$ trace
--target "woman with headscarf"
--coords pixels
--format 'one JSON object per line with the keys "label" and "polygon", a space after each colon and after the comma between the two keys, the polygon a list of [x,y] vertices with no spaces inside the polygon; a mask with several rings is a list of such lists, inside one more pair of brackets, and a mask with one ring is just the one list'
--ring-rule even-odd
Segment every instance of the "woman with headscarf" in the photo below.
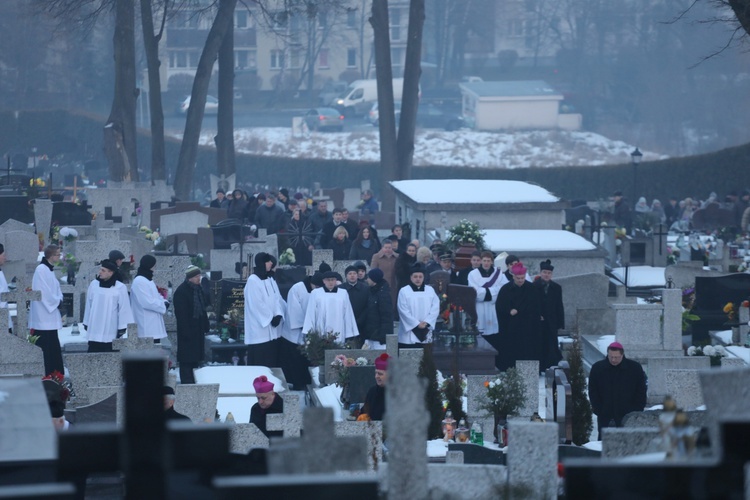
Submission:
{"label": "woman with headscarf", "polygon": [[169,304],[159,293],[156,285],[153,281],[153,269],[156,264],[156,258],[148,253],[141,258],[136,277],[131,286],[130,302],[134,318],[138,326],[138,337],[152,337],[155,343],[159,343],[161,339],[167,336],[163,317]]}
{"label": "woman with headscarf", "polygon": [[276,259],[271,255],[265,252],[259,252],[254,259],[255,265],[253,273],[248,279],[244,289],[244,312],[245,344],[249,345],[248,352],[248,361],[250,365],[272,367],[279,366],[279,340],[282,330],[281,323],[283,322],[286,305],[282,297],[274,277],[274,269],[276,265]]}
{"label": "woman with headscarf", "polygon": [[230,200],[229,207],[227,210],[227,217],[231,219],[236,219],[243,220],[246,216],[248,202],[245,198],[246,196],[241,189],[235,189],[232,194],[232,199]]}
{"label": "woman with headscarf", "polygon": [[642,213],[647,213],[650,211],[650,207],[648,205],[645,197],[640,197],[635,205],[634,210],[635,212]]}
{"label": "woman with headscarf", "polygon": [[653,218],[659,223],[665,223],[667,219],[664,209],[659,199],[653,199],[651,207],[651,213]]}

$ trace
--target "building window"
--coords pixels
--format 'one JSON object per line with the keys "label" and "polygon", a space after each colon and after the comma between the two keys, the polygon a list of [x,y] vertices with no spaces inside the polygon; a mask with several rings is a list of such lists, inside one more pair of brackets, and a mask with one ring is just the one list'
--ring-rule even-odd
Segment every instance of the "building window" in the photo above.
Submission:
{"label": "building window", "polygon": [[271,53],[271,64],[270,62],[271,69],[280,69],[284,68],[284,54],[282,50],[272,50]]}
{"label": "building window", "polygon": [[347,10],[347,19],[346,23],[348,28],[356,28],[357,24],[357,10],[354,8]]}
{"label": "building window", "polygon": [[239,69],[243,69],[248,67],[249,51],[245,50],[235,50],[235,67]]}
{"label": "building window", "polygon": [[508,20],[507,27],[507,33],[508,37],[516,37],[523,36],[523,21],[519,19]]}
{"label": "building window", "polygon": [[319,53],[319,62],[318,66],[322,69],[329,68],[329,53],[328,49],[321,49]]}
{"label": "building window", "polygon": [[[402,67],[404,64],[404,59],[405,55],[404,48],[398,47],[391,47],[391,59],[393,67]],[[398,76],[394,73],[394,78]]]}
{"label": "building window", "polygon": [[322,30],[326,29],[328,26],[328,16],[327,12],[319,12],[318,17],[318,28]]}
{"label": "building window", "polygon": [[357,60],[356,53],[357,55],[356,49],[352,48],[348,48],[350,49],[347,49],[347,67],[351,68],[357,66]]}
{"label": "building window", "polygon": [[195,68],[197,68],[200,58],[200,52],[196,51],[190,51],[188,54],[188,67]]}
{"label": "building window", "polygon": [[238,29],[245,29],[249,27],[248,18],[248,12],[245,10],[239,10],[235,12],[235,27]]}
{"label": "building window", "polygon": [[289,68],[292,69],[296,69],[300,68],[301,64],[300,65],[301,55],[300,50],[296,50],[292,49],[290,55]]}
{"label": "building window", "polygon": [[389,13],[390,25],[390,31],[391,41],[397,41],[401,39],[400,35],[401,31],[400,29],[401,19],[401,13],[399,9],[394,9]]}
{"label": "building window", "polygon": [[182,68],[186,68],[187,66],[187,53],[183,51],[178,51],[174,53],[175,57],[175,63],[174,67]]}

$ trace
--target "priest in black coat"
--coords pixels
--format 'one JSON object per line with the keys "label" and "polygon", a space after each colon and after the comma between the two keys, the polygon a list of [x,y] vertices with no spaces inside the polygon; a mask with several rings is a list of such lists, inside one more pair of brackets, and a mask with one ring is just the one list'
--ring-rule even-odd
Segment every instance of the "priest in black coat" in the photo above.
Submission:
{"label": "priest in black coat", "polygon": [[564,310],[562,296],[562,287],[552,279],[554,269],[549,258],[540,264],[540,276],[534,281],[534,285],[540,292],[542,306],[541,331],[542,339],[540,357],[540,371],[555,365],[562,359],[557,335],[559,329],[564,329]]}
{"label": "priest in black coat", "polygon": [[499,353],[496,359],[496,366],[501,371],[514,366],[517,360],[539,360],[540,338],[541,301],[539,290],[526,280],[527,269],[520,261],[511,267],[513,281],[503,286],[500,291],[496,303],[496,312],[498,317],[499,333]]}
{"label": "priest in black coat", "polygon": [[209,330],[209,323],[206,311],[207,302],[201,286],[201,270],[195,266],[190,266],[186,271],[185,281],[179,285],[174,294],[174,307],[177,326],[177,359],[180,371],[180,382],[184,384],[189,383],[195,383],[193,370],[199,367],[204,359],[204,341],[205,335]]}

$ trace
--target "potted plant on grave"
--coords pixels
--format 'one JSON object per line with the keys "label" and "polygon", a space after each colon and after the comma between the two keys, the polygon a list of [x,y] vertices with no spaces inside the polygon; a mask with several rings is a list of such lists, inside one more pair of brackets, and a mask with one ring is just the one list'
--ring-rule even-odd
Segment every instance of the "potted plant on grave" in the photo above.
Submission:
{"label": "potted plant on grave", "polygon": [[495,379],[491,380],[485,381],[484,385],[487,391],[479,399],[479,407],[493,414],[495,421],[493,432],[497,441],[505,443],[504,436],[498,435],[498,428],[502,429],[501,433],[506,434],[505,428],[508,416],[516,414],[521,407],[525,404],[526,398],[525,388],[519,372],[514,368],[508,368],[504,373],[500,373]]}
{"label": "potted plant on grave", "polygon": [[320,375],[321,371],[320,368],[324,365],[325,359],[325,351],[331,349],[342,349],[346,346],[338,342],[339,333],[331,331],[323,333],[316,330],[312,330],[305,335],[303,344],[297,347],[308,360],[310,373],[313,385],[317,387],[321,385]]}
{"label": "potted plant on grave", "polygon": [[707,345],[703,346],[691,346],[687,348],[686,352],[688,356],[708,356],[710,360],[710,366],[721,366],[721,358],[726,357],[728,353],[724,347],[720,345],[712,346],[714,345]]}

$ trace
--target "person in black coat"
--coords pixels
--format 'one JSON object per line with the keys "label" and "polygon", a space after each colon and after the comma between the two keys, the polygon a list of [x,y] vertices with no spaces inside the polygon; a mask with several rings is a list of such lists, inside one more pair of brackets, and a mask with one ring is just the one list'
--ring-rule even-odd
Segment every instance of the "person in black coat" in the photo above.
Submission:
{"label": "person in black coat", "polygon": [[191,422],[190,418],[178,412],[174,409],[175,399],[175,390],[170,386],[164,386],[162,391],[164,398],[164,412],[165,420],[179,420]]}
{"label": "person in black coat", "polygon": [[275,392],[273,383],[269,381],[264,374],[254,379],[253,384],[258,401],[251,407],[250,422],[254,424],[269,438],[274,436],[283,437],[283,431],[268,431],[266,427],[266,416],[269,414],[279,414],[283,413],[283,399]]}
{"label": "person in black coat", "polygon": [[362,413],[366,414],[370,421],[382,421],[386,410],[385,405],[385,393],[387,381],[387,373],[389,357],[388,353],[382,353],[375,361],[375,378],[376,384],[369,389],[366,395]]}
{"label": "person in black coat", "polygon": [[455,284],[459,284],[461,285],[468,286],[468,277],[469,273],[475,269],[478,269],[481,265],[481,252],[477,250],[477,251],[472,252],[470,260],[470,266],[467,267],[458,271],[455,276]]}
{"label": "person in black coat", "polygon": [[555,366],[563,358],[559,348],[558,336],[558,329],[565,329],[564,320],[564,309],[562,297],[562,287],[552,280],[554,268],[549,259],[540,263],[540,277],[534,282],[534,286],[539,289],[542,304],[541,327],[541,337],[540,370],[542,371],[551,366]]}
{"label": "person in black coat", "polygon": [[209,323],[206,311],[207,302],[201,286],[201,272],[199,268],[191,265],[186,271],[186,280],[178,286],[174,294],[174,308],[177,327],[177,360],[179,364],[181,384],[195,383],[193,370],[199,367],[204,358],[204,342],[205,334],[209,329]]}
{"label": "person in black coat", "polygon": [[349,240],[346,228],[342,226],[338,226],[334,231],[332,237],[328,242],[326,248],[333,250],[333,260],[349,260],[349,256],[351,251],[352,242]]}
{"label": "person in black coat", "polygon": [[386,339],[386,335],[393,333],[394,308],[392,303],[390,286],[384,278],[382,270],[376,268],[369,271],[367,282],[370,286],[367,307],[366,318],[364,329],[360,329],[360,334],[368,343],[371,348],[385,348]]}
{"label": "person in black coat", "polygon": [[499,353],[496,359],[496,366],[501,371],[514,366],[517,360],[539,360],[541,301],[538,289],[526,280],[527,269],[521,262],[517,262],[511,269],[513,280],[502,287],[495,304],[499,328]]}
{"label": "person in black coat", "polygon": [[624,347],[618,342],[612,342],[607,349],[607,358],[596,362],[592,366],[589,377],[589,397],[592,407],[593,413],[597,415],[598,423],[599,439],[601,439],[601,429],[605,427],[622,427],[622,420],[625,415],[634,411],[642,411],[646,405],[647,397],[647,380],[643,369],[638,362],[625,358],[624,353]]}
{"label": "person in black coat", "polygon": [[345,270],[345,282],[341,284],[341,288],[347,291],[357,326],[361,336],[346,340],[354,343],[358,348],[361,347],[363,340],[362,334],[365,330],[366,326],[366,319],[368,308],[368,300],[370,292],[369,288],[365,282],[358,280],[358,273],[356,267],[350,265]]}
{"label": "person in black coat", "polygon": [[613,219],[617,226],[625,228],[628,234],[629,234],[632,227],[632,214],[628,203],[621,191],[616,191],[613,196],[614,204],[614,208]]}
{"label": "person in black coat", "polygon": [[269,192],[266,196],[265,202],[261,205],[257,207],[254,217],[254,221],[258,227],[266,229],[267,234],[275,234],[284,228],[284,209],[277,205],[275,195]]}
{"label": "person in black coat", "polygon": [[232,218],[242,220],[246,217],[246,212],[248,203],[243,197],[243,192],[239,189],[235,189],[232,194],[232,198],[229,203],[227,210],[227,218]]}
{"label": "person in black coat", "polygon": [[398,256],[395,263],[395,270],[397,289],[399,290],[410,283],[411,268],[416,262],[417,249],[416,245],[409,243],[406,247],[403,253],[399,252]]}

